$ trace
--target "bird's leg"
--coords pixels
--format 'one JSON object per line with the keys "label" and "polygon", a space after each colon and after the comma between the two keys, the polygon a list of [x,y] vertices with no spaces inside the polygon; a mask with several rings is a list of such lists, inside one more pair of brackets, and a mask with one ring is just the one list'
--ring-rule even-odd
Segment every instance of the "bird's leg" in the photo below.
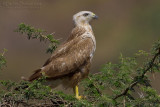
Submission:
{"label": "bird's leg", "polygon": [[81,96],[79,96],[78,86],[76,85],[73,89],[74,92],[77,99],[79,100],[83,97]]}

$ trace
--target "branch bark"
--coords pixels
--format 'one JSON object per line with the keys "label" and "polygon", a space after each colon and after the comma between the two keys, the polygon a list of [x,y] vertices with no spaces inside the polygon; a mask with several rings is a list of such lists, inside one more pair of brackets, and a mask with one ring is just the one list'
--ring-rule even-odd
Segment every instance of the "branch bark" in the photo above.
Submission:
{"label": "branch bark", "polygon": [[[157,57],[160,56],[160,50],[159,48],[159,52],[157,52],[151,60],[148,67],[145,69],[144,67],[144,70],[141,76],[137,76],[134,78],[138,77],[142,78],[142,80],[147,72],[148,71],[152,68]],[[114,97],[113,100],[115,100],[120,97],[127,95],[128,91],[138,84],[140,82],[137,80],[133,80],[132,84],[128,87],[120,94]]]}

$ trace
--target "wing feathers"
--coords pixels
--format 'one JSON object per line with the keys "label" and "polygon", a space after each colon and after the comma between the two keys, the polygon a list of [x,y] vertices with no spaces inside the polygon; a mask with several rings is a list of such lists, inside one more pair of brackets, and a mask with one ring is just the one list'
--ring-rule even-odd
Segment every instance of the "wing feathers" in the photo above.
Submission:
{"label": "wing feathers", "polygon": [[59,46],[55,51],[51,57],[51,58],[48,59],[43,66],[45,66],[49,64],[53,59],[54,58],[58,57],[62,55],[66,52],[67,52],[67,49],[68,51],[72,44],[73,46],[77,41],[74,42],[73,38],[74,39],[76,37],[78,37],[85,33],[85,29],[80,27],[76,27],[72,30],[71,34],[66,42]]}
{"label": "wing feathers", "polygon": [[85,62],[90,58],[90,56],[93,52],[95,47],[92,39],[88,37],[84,38],[82,36],[85,32],[85,30],[86,29],[77,27],[72,30],[72,33],[68,40],[65,43],[58,47],[52,55],[50,59],[49,58],[43,66],[43,69],[39,69],[35,71],[33,75],[30,76],[29,81],[31,81],[38,78],[42,76],[41,72],[45,72],[45,74],[47,77],[54,78],[61,77],[67,75],[71,73],[73,73],[80,69]]}
{"label": "wing feathers", "polygon": [[33,73],[29,78],[28,81],[32,81],[36,79],[37,79],[42,76],[41,71],[41,69],[36,69],[38,70],[34,71],[34,75]]}
{"label": "wing feathers", "polygon": [[69,73],[75,72],[75,70],[80,68],[83,64],[87,60],[90,58],[90,55],[93,51],[94,45],[92,40],[90,39],[92,38],[87,38],[83,39],[79,37],[75,40],[73,40],[77,42],[74,44],[73,42],[67,45],[65,50],[61,52],[64,54],[62,54],[58,57],[52,57],[51,62],[47,65],[45,66],[43,70],[47,76],[52,77],[60,76],[61,75],[65,75]]}

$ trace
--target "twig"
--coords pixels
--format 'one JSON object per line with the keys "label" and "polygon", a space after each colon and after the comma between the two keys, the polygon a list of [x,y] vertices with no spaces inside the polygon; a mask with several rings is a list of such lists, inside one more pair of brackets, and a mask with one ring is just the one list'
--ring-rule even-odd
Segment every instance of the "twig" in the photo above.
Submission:
{"label": "twig", "polygon": [[123,107],[126,107],[126,105],[125,102],[126,104],[125,96],[123,102]]}
{"label": "twig", "polygon": [[[137,80],[133,80],[132,84],[128,87],[120,94],[114,97],[113,100],[115,100],[120,97],[123,96],[125,96],[128,92],[128,91],[138,84],[140,82]],[[155,55],[151,60],[148,67],[145,69],[140,77],[141,79],[144,78],[144,77],[147,72],[148,71],[152,68],[155,60],[160,54],[160,50],[159,52],[155,54]],[[138,77],[137,75],[135,78]]]}
{"label": "twig", "polygon": [[[96,89],[99,94],[102,95],[101,91],[97,88],[96,84],[93,83],[93,85]],[[90,80],[92,79],[88,77],[89,81]]]}

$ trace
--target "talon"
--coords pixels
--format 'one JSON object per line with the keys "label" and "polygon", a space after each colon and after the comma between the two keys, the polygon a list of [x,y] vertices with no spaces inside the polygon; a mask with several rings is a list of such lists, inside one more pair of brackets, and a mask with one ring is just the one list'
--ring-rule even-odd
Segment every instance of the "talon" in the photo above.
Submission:
{"label": "talon", "polygon": [[82,96],[76,96],[77,101],[78,100],[80,100],[84,97]]}

